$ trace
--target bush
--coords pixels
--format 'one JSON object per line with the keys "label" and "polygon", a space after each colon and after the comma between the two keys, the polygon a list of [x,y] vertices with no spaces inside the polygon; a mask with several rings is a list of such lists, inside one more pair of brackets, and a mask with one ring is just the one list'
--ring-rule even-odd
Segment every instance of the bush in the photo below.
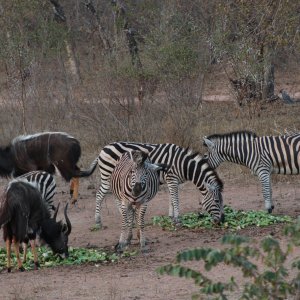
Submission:
{"label": "bush", "polygon": [[[208,272],[214,267],[220,264],[224,264],[227,266],[232,266],[240,269],[244,277],[250,279],[243,285],[240,299],[286,299],[292,295],[296,295],[300,287],[300,258],[292,260],[291,269],[297,269],[296,276],[290,276],[286,265],[287,259],[291,252],[294,246],[298,246],[300,239],[300,217],[296,222],[285,227],[284,233],[288,241],[284,250],[276,239],[270,236],[265,237],[259,244],[251,242],[248,238],[234,234],[226,235],[222,238],[223,249],[205,248],[191,249],[178,253],[174,263],[160,267],[157,271],[161,274],[165,274],[193,279],[196,285],[200,286],[199,294],[193,295],[194,299],[199,298],[202,294],[213,296],[217,299],[228,299],[228,293],[238,287],[233,276],[226,282],[217,282],[204,275],[202,271],[197,271],[182,265],[183,262],[192,261],[203,261],[205,270]],[[264,267],[259,269],[255,262],[261,261]]]}

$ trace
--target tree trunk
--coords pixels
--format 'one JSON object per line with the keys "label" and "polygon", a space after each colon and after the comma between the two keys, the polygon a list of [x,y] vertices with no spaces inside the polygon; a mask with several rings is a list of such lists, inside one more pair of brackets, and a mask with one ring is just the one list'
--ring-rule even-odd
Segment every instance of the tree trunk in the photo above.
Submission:
{"label": "tree trunk", "polygon": [[263,92],[262,90],[263,99],[266,100],[274,98],[275,94],[274,96],[275,77],[274,70],[274,65],[275,64],[271,63],[265,67],[264,77]]}

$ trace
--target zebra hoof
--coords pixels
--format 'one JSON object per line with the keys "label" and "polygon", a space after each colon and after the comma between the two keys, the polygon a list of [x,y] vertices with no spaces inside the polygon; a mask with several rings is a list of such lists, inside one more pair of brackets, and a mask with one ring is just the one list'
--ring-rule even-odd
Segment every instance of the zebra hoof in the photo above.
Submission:
{"label": "zebra hoof", "polygon": [[124,246],[123,246],[119,243],[117,243],[114,248],[115,248],[115,250],[118,254],[122,254],[123,252]]}
{"label": "zebra hoof", "polygon": [[25,270],[25,269],[22,265],[20,268],[19,266],[19,271],[22,272],[26,271]]}
{"label": "zebra hoof", "polygon": [[269,214],[270,213],[271,214],[274,207],[272,208],[272,207],[267,210]]}
{"label": "zebra hoof", "polygon": [[172,223],[177,227],[181,227],[182,225],[181,220],[177,217],[178,218],[171,217],[172,219]]}
{"label": "zebra hoof", "polygon": [[8,267],[7,270],[8,273],[11,273],[11,269],[12,271],[11,267]]}

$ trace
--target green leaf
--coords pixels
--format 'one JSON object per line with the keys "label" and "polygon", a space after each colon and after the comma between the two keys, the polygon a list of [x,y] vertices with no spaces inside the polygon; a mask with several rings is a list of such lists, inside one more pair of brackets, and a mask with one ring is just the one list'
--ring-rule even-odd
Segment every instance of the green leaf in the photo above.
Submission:
{"label": "green leaf", "polygon": [[[120,258],[114,253],[109,253],[99,249],[74,248],[72,247],[69,248],[69,257],[64,259],[60,258],[60,256],[54,254],[46,247],[39,247],[38,250],[38,257],[39,263],[41,268],[46,267],[53,267],[61,265],[77,265],[85,263],[89,263],[106,262],[113,262],[118,260]],[[4,248],[0,248],[0,269],[5,268],[6,264],[6,251]],[[30,250],[27,254],[27,261],[24,265],[24,269],[33,269],[33,256]],[[16,266],[16,258],[13,252],[12,255],[12,263]],[[131,256],[135,255],[135,253],[130,253]]]}
{"label": "green leaf", "polygon": [[[260,227],[278,223],[292,223],[292,218],[288,216],[277,216],[269,214],[264,211],[240,211],[235,210],[228,206],[224,206],[224,210],[226,222],[222,224],[217,226],[217,227],[222,228],[227,228],[234,231],[251,226],[256,226]],[[181,216],[182,227],[190,229],[199,228],[207,228],[207,229],[216,227],[216,226],[213,222],[211,216],[207,213],[199,215],[199,213],[191,212]],[[159,226],[166,230],[175,230],[176,228],[169,217],[165,216],[153,216],[152,221],[153,225]],[[300,240],[300,234],[298,234],[299,238]],[[300,223],[299,226],[300,229]]]}

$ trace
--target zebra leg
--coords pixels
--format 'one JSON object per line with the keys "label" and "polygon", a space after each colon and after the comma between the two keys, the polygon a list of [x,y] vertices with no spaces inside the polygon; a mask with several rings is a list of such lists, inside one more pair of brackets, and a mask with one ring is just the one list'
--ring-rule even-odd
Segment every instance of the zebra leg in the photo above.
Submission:
{"label": "zebra leg", "polygon": [[[133,235],[132,234],[132,230],[134,218],[134,210],[132,206],[129,206],[127,212],[127,221],[128,233],[126,238],[127,244],[130,244]],[[122,201],[121,201],[117,198],[115,198],[116,204],[119,211],[122,217]]]}
{"label": "zebra leg", "polygon": [[128,211],[128,229],[127,242],[128,246],[131,242],[133,235],[132,231],[133,229],[134,217],[136,209],[131,206]]}
{"label": "zebra leg", "polygon": [[127,239],[128,235],[127,231],[128,225],[128,207],[122,200],[121,209],[122,219],[122,223],[121,232],[118,244],[115,247],[116,251],[120,253],[123,252],[124,249],[127,245]]}
{"label": "zebra leg", "polygon": [[176,224],[180,224],[179,215],[179,193],[178,188],[179,190],[179,185],[177,180],[173,181],[174,180],[170,181],[171,180],[167,181],[168,186],[170,195],[169,206],[169,217],[172,218],[173,222]]}
{"label": "zebra leg", "polygon": [[145,224],[144,218],[147,207],[147,204],[143,204],[137,209],[136,210],[136,218],[138,233],[138,238],[140,243],[140,247],[142,252],[146,252],[150,249],[146,248],[146,239],[144,234],[144,230]]}
{"label": "zebra leg", "polygon": [[274,208],[274,206],[272,200],[272,196],[271,179],[271,175],[269,171],[263,171],[258,174],[258,176],[260,181],[262,185],[262,191],[265,203],[265,207],[268,212],[271,213]]}
{"label": "zebra leg", "polygon": [[121,215],[122,215],[122,203],[116,196],[115,199],[116,205]]}
{"label": "zebra leg", "polygon": [[102,228],[101,215],[100,216],[102,203],[105,195],[106,195],[110,188],[110,183],[109,178],[105,178],[107,179],[101,179],[101,184],[97,192],[96,197],[96,202],[95,219],[96,227],[98,228]]}

